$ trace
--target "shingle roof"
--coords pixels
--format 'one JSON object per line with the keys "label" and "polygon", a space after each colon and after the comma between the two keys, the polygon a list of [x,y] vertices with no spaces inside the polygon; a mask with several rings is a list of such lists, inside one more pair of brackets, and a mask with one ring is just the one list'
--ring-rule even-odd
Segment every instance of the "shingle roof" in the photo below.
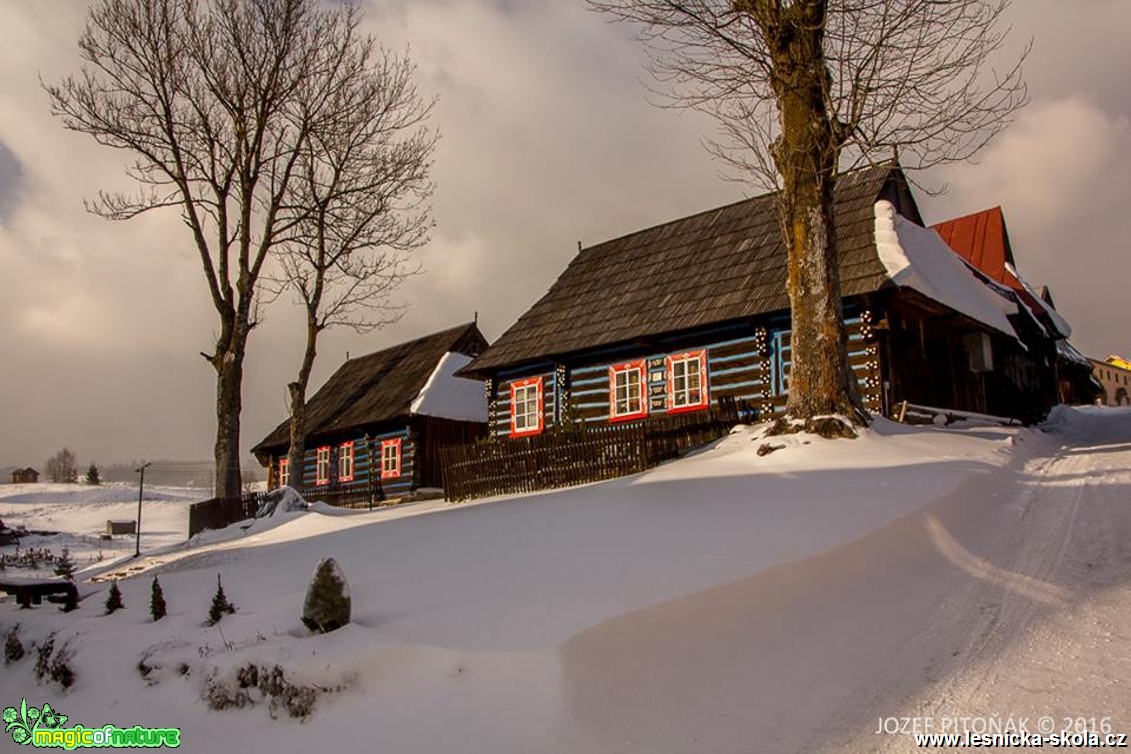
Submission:
{"label": "shingle roof", "polygon": [[[426,383],[440,359],[450,351],[475,356],[488,345],[474,322],[468,323],[376,352],[346,361],[308,401],[306,419],[308,437],[345,431],[351,428],[370,425],[409,415],[411,403]],[[251,450],[256,453],[287,446],[289,442],[289,421],[284,421]]]}
{"label": "shingle roof", "polygon": [[[778,220],[777,193],[760,196],[663,224],[582,250],[546,293],[483,354],[459,373],[483,377],[496,369],[566,353],[787,309],[787,256]],[[843,296],[858,295],[876,290],[890,280],[874,249],[874,203],[891,180],[902,176],[897,166],[885,165],[853,171],[838,177],[835,198],[835,214]]]}

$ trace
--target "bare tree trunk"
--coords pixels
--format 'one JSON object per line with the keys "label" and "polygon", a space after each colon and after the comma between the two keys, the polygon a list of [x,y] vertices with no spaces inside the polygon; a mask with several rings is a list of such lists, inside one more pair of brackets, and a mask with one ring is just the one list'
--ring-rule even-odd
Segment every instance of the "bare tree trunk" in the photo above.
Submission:
{"label": "bare tree trunk", "polygon": [[289,474],[289,486],[300,490],[303,485],[302,473],[305,456],[306,422],[305,410],[306,406],[305,395],[305,385],[298,381],[287,384],[289,401],[290,417],[289,421],[290,441],[287,459]]}
{"label": "bare tree trunk", "polygon": [[824,53],[826,3],[821,0],[809,0],[784,7],[771,3],[760,3],[753,12],[767,39],[773,65],[771,83],[777,97],[782,132],[773,145],[773,159],[782,178],[781,218],[788,249],[788,292],[791,303],[791,365],[787,413],[794,419],[805,420],[837,413],[855,420],[857,403],[847,363],[847,335],[843,320],[834,214],[834,192],[839,152],[836,136],[838,124],[833,123],[826,105],[830,79]]}
{"label": "bare tree trunk", "polygon": [[242,491],[239,450],[240,444],[240,419],[242,404],[243,357],[245,350],[247,334],[246,329],[237,327],[227,349],[217,349],[217,355],[211,361],[217,373],[217,429],[214,450],[215,472],[215,497],[227,499],[239,498]]}
{"label": "bare tree trunk", "polygon": [[290,418],[289,422],[290,440],[288,455],[288,466],[291,477],[291,486],[301,490],[303,482],[302,473],[305,456],[306,424],[306,393],[310,376],[317,352],[317,340],[320,330],[317,319],[317,307],[322,293],[319,289],[313,303],[307,310],[307,339],[302,363],[296,380],[287,385],[290,404]]}

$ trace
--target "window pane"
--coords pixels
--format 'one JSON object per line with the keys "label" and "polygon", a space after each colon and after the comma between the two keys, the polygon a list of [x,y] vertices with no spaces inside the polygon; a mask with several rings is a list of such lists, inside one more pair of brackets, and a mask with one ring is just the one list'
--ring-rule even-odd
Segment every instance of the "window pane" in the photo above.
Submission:
{"label": "window pane", "polygon": [[538,385],[528,385],[515,389],[513,405],[514,415],[514,427],[516,431],[526,431],[538,429]]}

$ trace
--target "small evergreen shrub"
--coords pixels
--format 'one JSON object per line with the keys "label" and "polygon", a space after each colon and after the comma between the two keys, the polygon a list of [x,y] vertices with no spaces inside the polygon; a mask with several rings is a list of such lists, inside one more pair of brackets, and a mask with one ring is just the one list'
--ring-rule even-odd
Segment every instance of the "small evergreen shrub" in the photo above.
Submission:
{"label": "small evergreen shrub", "polygon": [[319,562],[314,573],[305,597],[301,619],[303,623],[310,631],[322,633],[333,631],[349,623],[351,616],[351,597],[346,579],[335,559],[327,558]]}
{"label": "small evergreen shrub", "polygon": [[108,615],[124,607],[121,593],[115,579],[111,584],[105,604],[105,614]]}
{"label": "small evergreen shrub", "polygon": [[223,589],[220,575],[218,573],[217,578],[217,590],[213,598],[209,611],[207,625],[212,626],[216,625],[226,614],[234,614],[236,610],[235,606],[229,602]]}
{"label": "small evergreen shrub", "polygon": [[57,576],[60,576],[72,582],[76,568],[75,564],[70,555],[69,548],[64,546],[60,556],[56,561],[54,572]]}
{"label": "small evergreen shrub", "polygon": [[152,583],[151,590],[151,601],[150,608],[152,620],[156,622],[166,616],[167,612],[165,600],[163,596],[163,591],[156,576],[155,576]]}
{"label": "small evergreen shrub", "polygon": [[64,595],[62,607],[60,608],[62,612],[68,613],[78,609],[78,595],[77,590],[69,591]]}

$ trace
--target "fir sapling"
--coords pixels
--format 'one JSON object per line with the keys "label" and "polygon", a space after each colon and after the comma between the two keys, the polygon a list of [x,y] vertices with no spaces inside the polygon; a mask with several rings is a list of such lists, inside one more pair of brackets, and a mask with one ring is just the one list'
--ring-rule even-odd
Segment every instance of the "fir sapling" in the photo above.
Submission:
{"label": "fir sapling", "polygon": [[105,614],[108,615],[124,607],[121,593],[116,580],[111,582],[111,586],[105,604]]}
{"label": "fir sapling", "polygon": [[236,610],[235,606],[229,602],[223,589],[220,575],[218,573],[217,578],[217,590],[214,596],[210,607],[207,625],[212,626],[216,625],[226,614],[234,614]]}
{"label": "fir sapling", "polygon": [[151,601],[150,608],[152,620],[156,622],[166,616],[167,612],[166,604],[161,586],[156,576],[155,576],[152,583],[151,590]]}

